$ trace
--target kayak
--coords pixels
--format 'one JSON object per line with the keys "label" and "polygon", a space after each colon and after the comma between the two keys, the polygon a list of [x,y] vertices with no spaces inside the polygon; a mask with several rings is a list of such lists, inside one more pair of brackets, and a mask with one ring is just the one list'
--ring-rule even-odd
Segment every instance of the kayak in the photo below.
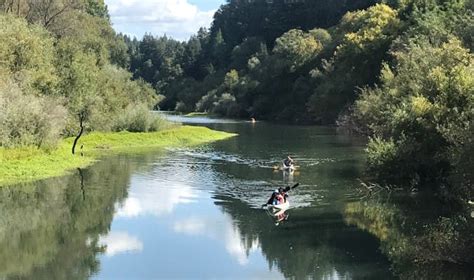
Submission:
{"label": "kayak", "polygon": [[291,172],[295,170],[295,166],[293,165],[288,166],[284,164],[282,165],[282,169],[283,171],[287,171]]}
{"label": "kayak", "polygon": [[289,201],[284,202],[286,203],[275,205],[271,204],[267,204],[266,207],[266,209],[271,210],[274,212],[280,212],[281,210],[285,211],[290,208],[288,207],[290,206]]}

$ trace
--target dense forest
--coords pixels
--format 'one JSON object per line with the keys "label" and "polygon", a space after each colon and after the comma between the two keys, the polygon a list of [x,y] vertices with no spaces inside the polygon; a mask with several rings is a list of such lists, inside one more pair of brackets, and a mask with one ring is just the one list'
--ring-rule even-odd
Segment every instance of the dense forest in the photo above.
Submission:
{"label": "dense forest", "polygon": [[128,37],[124,38],[129,48],[130,62],[123,61],[135,76],[142,78],[153,85],[156,90],[167,98],[160,104],[163,109],[187,112],[194,111],[205,111],[227,116],[330,124],[347,111],[360,94],[362,88],[380,83],[380,74],[384,63],[391,67],[397,67],[394,53],[409,43],[426,41],[429,45],[437,46],[456,37],[464,48],[470,49],[472,45],[472,11],[469,3],[462,1],[381,1],[366,0],[356,1],[268,1],[255,1],[232,1],[218,9],[210,30],[202,29],[186,42],[180,42],[168,37],[155,37],[147,35],[139,41]]}
{"label": "dense forest", "polygon": [[40,0],[36,1],[14,0],[0,0],[0,100],[0,147],[8,148],[26,146],[34,146],[45,149],[51,149],[55,147],[59,139],[92,130],[105,131],[141,131],[156,130],[160,124],[160,120],[151,115],[149,111],[159,100],[152,87],[140,79],[132,79],[132,75],[120,65],[128,58],[126,45],[112,28],[104,1],[88,0]]}

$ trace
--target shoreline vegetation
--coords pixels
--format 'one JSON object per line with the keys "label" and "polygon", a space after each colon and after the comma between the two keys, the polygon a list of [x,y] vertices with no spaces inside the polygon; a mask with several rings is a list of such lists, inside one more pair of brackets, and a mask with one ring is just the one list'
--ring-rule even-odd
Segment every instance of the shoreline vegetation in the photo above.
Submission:
{"label": "shoreline vegetation", "polygon": [[[103,156],[111,152],[129,152],[132,147],[134,152],[146,149],[162,149],[166,148],[197,145],[225,139],[235,136],[236,134],[212,130],[206,127],[186,126],[177,127],[156,132],[141,133],[123,132],[111,133],[93,132],[80,138],[76,155],[72,155],[70,150],[74,138],[70,137],[62,140],[56,149],[49,151],[32,147],[10,148],[0,148],[0,187],[20,183],[28,182],[65,175],[70,170],[88,166],[99,160]],[[83,145],[83,149],[79,148]]]}
{"label": "shoreline vegetation", "polygon": [[188,117],[218,117],[217,115],[206,112],[189,112],[191,113],[183,114],[183,116]]}

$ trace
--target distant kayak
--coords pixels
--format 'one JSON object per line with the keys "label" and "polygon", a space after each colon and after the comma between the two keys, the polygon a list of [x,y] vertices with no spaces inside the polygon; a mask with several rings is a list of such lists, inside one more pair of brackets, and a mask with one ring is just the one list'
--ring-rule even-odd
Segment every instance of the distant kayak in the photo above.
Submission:
{"label": "distant kayak", "polygon": [[296,170],[297,168],[297,166],[293,165],[287,166],[283,164],[280,166],[273,166],[274,171],[276,171],[280,170],[286,172],[292,172]]}
{"label": "distant kayak", "polygon": [[291,172],[295,170],[297,168],[293,165],[290,165],[288,166],[284,164],[282,165],[282,169],[283,171],[287,171]]}

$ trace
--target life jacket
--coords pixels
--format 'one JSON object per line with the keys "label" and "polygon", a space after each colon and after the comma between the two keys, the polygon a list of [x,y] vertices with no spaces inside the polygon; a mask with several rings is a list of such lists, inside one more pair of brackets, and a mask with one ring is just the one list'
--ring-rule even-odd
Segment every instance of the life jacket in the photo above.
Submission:
{"label": "life jacket", "polygon": [[285,201],[284,196],[280,194],[278,194],[277,196],[276,194],[276,200],[279,202],[276,204],[283,204]]}

